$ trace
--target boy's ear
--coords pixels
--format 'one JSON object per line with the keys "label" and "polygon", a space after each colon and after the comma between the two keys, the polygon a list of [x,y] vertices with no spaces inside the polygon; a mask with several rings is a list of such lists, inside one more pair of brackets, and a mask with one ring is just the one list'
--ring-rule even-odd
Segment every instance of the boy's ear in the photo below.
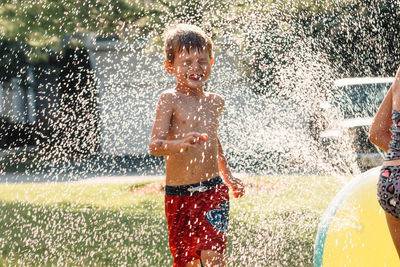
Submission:
{"label": "boy's ear", "polygon": [[164,63],[165,68],[169,74],[174,74],[172,73],[173,69],[172,64],[167,60],[165,60]]}
{"label": "boy's ear", "polygon": [[210,62],[211,68],[214,62],[214,58],[212,58],[214,57],[210,58]]}

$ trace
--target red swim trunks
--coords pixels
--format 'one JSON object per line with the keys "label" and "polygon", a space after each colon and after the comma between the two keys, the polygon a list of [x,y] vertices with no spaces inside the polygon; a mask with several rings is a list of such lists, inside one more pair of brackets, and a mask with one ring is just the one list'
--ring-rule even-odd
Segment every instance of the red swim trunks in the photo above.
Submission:
{"label": "red swim trunks", "polygon": [[173,266],[183,266],[187,263],[200,258],[200,254],[202,250],[213,250],[221,253],[225,253],[226,245],[226,233],[229,217],[229,187],[225,185],[220,177],[217,177],[201,183],[181,186],[166,186],[165,205],[165,210],[168,223],[169,237],[169,244],[171,252],[174,258]]}

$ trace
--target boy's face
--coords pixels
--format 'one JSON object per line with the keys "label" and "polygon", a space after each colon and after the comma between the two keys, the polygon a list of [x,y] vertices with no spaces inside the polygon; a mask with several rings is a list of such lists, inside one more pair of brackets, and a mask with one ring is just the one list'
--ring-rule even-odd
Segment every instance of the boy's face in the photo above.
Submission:
{"label": "boy's face", "polygon": [[211,67],[213,63],[213,58],[210,58],[208,51],[205,49],[200,51],[200,52],[196,49],[192,49],[188,52],[183,48],[180,52],[176,51],[176,52],[173,64],[165,60],[165,66],[169,74],[173,75],[177,78],[178,82],[178,87],[192,89],[199,89],[203,87],[206,81],[209,77],[211,72]]}

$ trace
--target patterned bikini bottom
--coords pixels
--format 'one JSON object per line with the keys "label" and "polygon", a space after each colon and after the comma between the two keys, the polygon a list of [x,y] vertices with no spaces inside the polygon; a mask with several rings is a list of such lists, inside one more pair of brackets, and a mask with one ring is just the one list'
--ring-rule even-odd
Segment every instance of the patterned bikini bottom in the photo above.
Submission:
{"label": "patterned bikini bottom", "polygon": [[384,210],[392,215],[398,219],[400,219],[400,201],[399,197],[400,193],[400,166],[383,166],[381,170],[378,185],[377,192],[378,200],[381,206]]}

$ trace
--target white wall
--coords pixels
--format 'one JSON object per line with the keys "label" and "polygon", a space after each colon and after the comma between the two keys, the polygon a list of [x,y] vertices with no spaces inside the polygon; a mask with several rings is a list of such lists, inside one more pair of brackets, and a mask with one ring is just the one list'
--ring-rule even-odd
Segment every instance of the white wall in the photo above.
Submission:
{"label": "white wall", "polygon": [[174,82],[173,78],[168,76],[163,68],[162,59],[155,55],[149,55],[142,49],[143,43],[130,44],[126,44],[119,42],[103,42],[86,46],[90,48],[92,62],[100,88],[99,99],[101,134],[101,152],[114,155],[141,155],[148,154],[148,142],[151,131],[155,107],[160,93],[164,90],[174,86]]}

